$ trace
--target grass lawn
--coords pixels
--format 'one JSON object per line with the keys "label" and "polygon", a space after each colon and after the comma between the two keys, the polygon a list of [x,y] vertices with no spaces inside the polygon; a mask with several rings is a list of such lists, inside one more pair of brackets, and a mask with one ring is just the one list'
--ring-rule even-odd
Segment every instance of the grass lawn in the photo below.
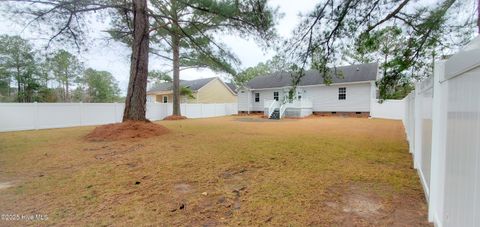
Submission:
{"label": "grass lawn", "polygon": [[428,225],[426,206],[422,189],[412,164],[402,124],[398,121],[350,118],[312,118],[297,120],[270,121],[256,117],[235,116],[218,118],[157,122],[170,129],[170,133],[149,139],[108,142],[86,142],[83,137],[94,128],[85,127],[5,133],[0,133],[0,214],[47,215],[48,220],[6,222],[0,219],[0,225],[50,224],[67,225],[133,225],[190,226],[261,225],[306,226],[397,225],[401,226]]}

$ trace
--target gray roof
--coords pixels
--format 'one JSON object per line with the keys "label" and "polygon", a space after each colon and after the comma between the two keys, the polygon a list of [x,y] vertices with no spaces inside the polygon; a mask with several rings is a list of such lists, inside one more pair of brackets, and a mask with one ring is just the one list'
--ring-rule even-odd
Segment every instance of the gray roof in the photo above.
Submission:
{"label": "gray roof", "polygon": [[[193,80],[180,80],[180,86],[184,86],[189,88],[193,91],[197,91],[198,90],[217,77],[211,77],[213,78],[208,78]],[[147,93],[165,91],[169,91],[173,90],[173,85],[170,81],[165,83],[161,83],[150,89]]]}
{"label": "gray roof", "polygon": [[[377,78],[378,63],[371,63],[369,64],[362,64],[338,67],[336,69],[341,72],[340,75],[342,76],[333,76],[332,83],[347,83],[352,82],[371,81],[375,81]],[[253,89],[271,88],[291,86],[292,85],[290,73],[284,72],[277,72],[269,75],[257,77],[249,81],[246,85],[246,87]],[[324,84],[324,80],[320,73],[316,70],[310,70],[305,72],[305,76],[300,80],[299,86],[313,85]]]}
{"label": "gray roof", "polygon": [[231,83],[225,83],[236,95],[237,91],[236,92],[237,86],[235,84]]}

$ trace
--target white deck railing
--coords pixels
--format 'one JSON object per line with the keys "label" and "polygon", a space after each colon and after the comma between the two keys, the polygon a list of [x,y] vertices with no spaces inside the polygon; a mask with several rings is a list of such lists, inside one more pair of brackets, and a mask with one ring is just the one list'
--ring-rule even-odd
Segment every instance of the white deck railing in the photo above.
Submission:
{"label": "white deck railing", "polygon": [[305,98],[300,100],[296,99],[291,101],[292,102],[285,102],[286,108],[313,108],[313,104],[312,104],[311,100]]}
{"label": "white deck railing", "polygon": [[282,102],[274,100],[264,100],[264,108],[268,110],[267,115],[269,118],[274,111],[274,110],[278,108],[279,110],[280,118],[283,118],[285,114],[286,109],[290,108],[299,109],[306,109],[313,108],[313,104],[311,100],[305,98],[300,100],[296,99],[288,101],[286,100],[282,101]]}
{"label": "white deck railing", "polygon": [[279,102],[275,100],[264,100],[264,104],[267,109],[268,107],[267,117],[271,117],[271,116],[276,108],[279,108]]}
{"label": "white deck railing", "polygon": [[284,117],[286,108],[286,103],[285,103],[281,105],[279,112],[279,117],[280,119]]}
{"label": "white deck railing", "polygon": [[[283,103],[286,107],[287,108],[313,108],[313,105],[311,100],[305,98],[300,100],[296,99],[290,101],[284,102]],[[280,102],[275,100],[264,100],[264,107],[265,109],[269,109],[273,103],[274,104],[274,109],[276,108],[280,108]]]}

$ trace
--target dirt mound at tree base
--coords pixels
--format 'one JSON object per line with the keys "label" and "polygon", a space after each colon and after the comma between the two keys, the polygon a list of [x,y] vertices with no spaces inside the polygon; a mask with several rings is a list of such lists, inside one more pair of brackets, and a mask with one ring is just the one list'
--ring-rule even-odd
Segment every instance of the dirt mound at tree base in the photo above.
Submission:
{"label": "dirt mound at tree base", "polygon": [[166,117],[162,120],[184,120],[188,118],[184,116],[175,115],[171,115]]}
{"label": "dirt mound at tree base", "polygon": [[91,141],[110,141],[126,139],[137,138],[147,138],[161,135],[165,134],[169,132],[169,130],[163,126],[151,122],[139,121],[127,121],[125,122],[105,125],[96,127],[92,132],[86,135],[86,140]]}

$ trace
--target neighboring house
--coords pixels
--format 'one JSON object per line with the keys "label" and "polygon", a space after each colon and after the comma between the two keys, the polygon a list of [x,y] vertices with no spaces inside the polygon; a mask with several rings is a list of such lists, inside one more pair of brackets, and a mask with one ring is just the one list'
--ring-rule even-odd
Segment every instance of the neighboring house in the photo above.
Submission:
{"label": "neighboring house", "polygon": [[[192,90],[194,98],[183,96],[181,98],[181,103],[237,103],[237,95],[234,87],[225,83],[217,77],[210,78],[201,79],[193,80],[180,80],[180,86],[186,87]],[[173,86],[171,82],[159,84],[151,89],[147,93],[147,102],[172,103],[173,101]]]}
{"label": "neighboring house", "polygon": [[237,96],[237,86],[235,84],[231,83],[224,83],[234,92]]}
{"label": "neighboring house", "polygon": [[306,72],[305,76],[301,80],[297,87],[292,101],[288,97],[288,93],[291,87],[291,77],[289,73],[285,72],[274,73],[270,75],[256,77],[242,87],[238,89],[238,107],[239,113],[243,113],[262,112],[270,118],[281,118],[285,116],[296,117],[304,117],[312,114],[327,115],[356,115],[365,117],[369,116],[372,103],[376,100],[376,88],[375,83],[378,73],[378,63],[365,64],[337,67],[337,71],[341,71],[340,76],[333,76],[331,85],[326,85],[321,74],[317,71],[311,70]]}

